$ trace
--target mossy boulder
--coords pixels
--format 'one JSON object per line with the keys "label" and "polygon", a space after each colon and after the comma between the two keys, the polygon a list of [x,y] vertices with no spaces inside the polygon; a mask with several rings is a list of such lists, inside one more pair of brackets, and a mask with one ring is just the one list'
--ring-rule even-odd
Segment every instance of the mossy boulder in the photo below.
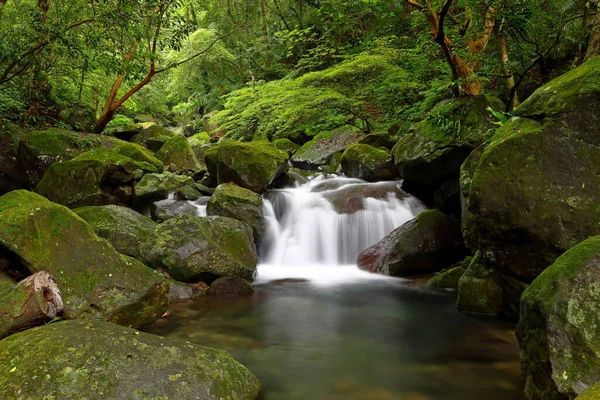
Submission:
{"label": "mossy boulder", "polygon": [[209,173],[212,177],[217,179],[218,184],[227,183],[232,183],[260,194],[273,184],[282,175],[287,171],[288,156],[286,152],[275,148],[270,142],[262,141],[243,143],[229,140],[209,149],[205,154],[205,158]]}
{"label": "mossy boulder", "polygon": [[204,162],[204,152],[213,145],[210,142],[210,136],[205,132],[195,134],[187,139],[198,161],[202,163]]}
{"label": "mossy boulder", "polygon": [[335,153],[344,151],[346,147],[358,141],[365,133],[354,128],[346,128],[328,132],[324,132],[317,135],[311,140],[305,143],[301,148],[297,150],[291,158],[292,163],[295,167],[307,170],[316,170],[323,166],[329,166],[332,157]]}
{"label": "mossy boulder", "polygon": [[183,136],[177,135],[165,142],[165,143],[156,154],[157,156],[169,170],[171,172],[182,174],[197,174],[207,170],[204,164],[199,162],[187,139]]}
{"label": "mossy boulder", "polygon": [[165,173],[161,174],[147,174],[143,176],[141,180],[134,185],[134,204],[138,205],[149,203],[167,198],[169,194],[174,193],[186,186],[194,187],[194,183],[193,179],[187,176],[177,175],[170,173]]}
{"label": "mossy boulder", "polygon": [[145,243],[143,250],[147,264],[165,271],[173,278],[183,282],[212,281],[219,277],[241,277],[248,280],[253,280],[258,260],[256,253],[251,228],[246,224],[231,218],[221,217],[211,217],[205,218],[188,215],[179,215],[157,226],[151,239]]}
{"label": "mossy boulder", "polygon": [[460,186],[461,220],[461,228],[465,244],[471,251],[476,252],[478,248],[479,237],[474,223],[470,220],[471,216],[469,208],[470,203],[469,198],[473,176],[482,156],[485,149],[485,146],[480,146],[472,152],[462,164],[460,170],[459,182]]}
{"label": "mossy boulder", "polygon": [[458,282],[458,291],[457,306],[458,310],[476,314],[495,315],[499,313],[503,310],[503,292],[500,274],[490,266],[480,252],[476,253],[467,269]]}
{"label": "mossy boulder", "polygon": [[404,224],[390,233],[379,242],[362,252],[359,256],[357,262],[359,268],[373,272],[394,276],[401,276],[440,271],[463,259],[466,253],[460,233],[460,223],[437,210],[430,210],[421,213],[414,219]]}
{"label": "mossy boulder", "polygon": [[158,201],[153,203],[151,207],[151,216],[154,221],[163,222],[183,214],[198,216],[198,208],[192,203],[188,201],[183,201],[170,199]]}
{"label": "mossy boulder", "polygon": [[[448,181],[458,181],[460,166],[474,149],[484,143],[487,133],[495,128],[495,116],[486,108],[491,108],[498,111],[503,110],[503,104],[499,99],[489,96],[478,96],[470,98],[459,98],[446,100],[436,105],[424,120],[412,126],[411,131],[399,139],[392,151],[394,161],[400,175],[405,181],[405,186],[424,197],[432,198],[444,183]],[[442,196],[441,204],[436,204],[446,210],[453,212],[459,210],[458,196],[453,200],[444,201]]]}
{"label": "mossy boulder", "polygon": [[98,236],[105,239],[120,253],[136,258],[140,258],[140,244],[149,238],[156,226],[155,222],[141,214],[129,208],[113,205],[105,206],[92,206],[75,209],[74,212],[88,224]]}
{"label": "mossy boulder", "polygon": [[179,136],[178,134],[158,125],[153,125],[148,127],[141,132],[135,135],[131,138],[131,142],[142,146],[154,152],[158,152],[165,143],[174,137]]}
{"label": "mossy boulder", "polygon": [[439,290],[457,290],[458,288],[460,278],[462,277],[467,269],[470,265],[473,257],[469,256],[460,263],[453,266],[449,269],[437,274],[427,281],[426,287]]}
{"label": "mossy boulder", "polygon": [[291,141],[290,139],[286,138],[279,138],[281,139],[276,139],[272,142],[275,147],[286,152],[289,156],[292,156],[301,146]]}
{"label": "mossy boulder", "polygon": [[72,208],[85,206],[115,204],[124,204],[131,205],[133,200],[133,190],[134,178],[145,173],[156,172],[156,168],[149,163],[136,161],[119,153],[115,150],[103,149],[97,149],[86,152],[71,160],[63,162],[52,164],[36,188],[36,192],[46,197],[52,201]]}
{"label": "mossy boulder", "polygon": [[399,139],[398,135],[394,135],[387,132],[374,132],[376,133],[371,133],[363,137],[357,141],[357,144],[362,144],[372,146],[378,148],[382,147],[391,150]]}
{"label": "mossy boulder", "polygon": [[65,318],[99,319],[124,325],[138,327],[154,321],[165,312],[168,304],[168,285],[164,277],[132,258],[120,254],[105,240],[98,237],[89,225],[66,207],[53,203],[34,193],[22,190],[17,190],[0,197],[0,248],[17,256],[19,261],[9,267],[25,275],[46,270],[55,278],[63,296]]}
{"label": "mossy boulder", "polygon": [[99,321],[63,321],[31,329],[0,341],[0,398],[11,399],[155,399],[256,400],[261,384],[251,372],[232,358],[227,352],[197,345],[182,340],[170,339]]}
{"label": "mossy boulder", "polygon": [[575,398],[575,400],[600,400],[600,382],[599,382],[587,388],[585,391]]}
{"label": "mossy boulder", "polygon": [[61,122],[68,124],[71,128],[77,131],[89,132],[93,132],[96,122],[96,115],[95,111],[92,107],[82,104],[73,104],[59,113],[58,118]]}
{"label": "mossy boulder", "polygon": [[80,133],[54,128],[43,131],[36,131],[26,136],[20,141],[19,152],[19,160],[31,187],[35,187],[41,180],[51,164],[70,160],[91,149],[103,148],[114,150],[120,154],[138,162],[143,162],[153,165],[157,171],[162,171],[164,165],[146,149],[141,146],[108,136],[84,133]]}
{"label": "mossy boulder", "polygon": [[556,259],[554,263],[538,276],[524,292],[521,301],[521,318],[516,330],[521,348],[521,360],[522,370],[526,380],[525,395],[527,400],[545,400],[572,399],[600,380],[600,337],[597,330],[600,325],[600,313],[598,309],[600,302],[600,237],[596,236],[575,246]]}
{"label": "mossy boulder", "polygon": [[345,176],[361,179],[372,182],[391,180],[397,177],[398,173],[394,166],[390,152],[384,148],[378,148],[364,144],[355,144],[348,146],[341,157],[341,165]]}
{"label": "mossy boulder", "polygon": [[247,189],[242,188],[234,184],[222,184],[217,187],[213,195],[207,203],[207,212],[209,216],[220,216],[233,218],[239,220],[248,224],[252,229],[255,241],[259,241],[264,236],[265,230],[263,203],[261,196]]}

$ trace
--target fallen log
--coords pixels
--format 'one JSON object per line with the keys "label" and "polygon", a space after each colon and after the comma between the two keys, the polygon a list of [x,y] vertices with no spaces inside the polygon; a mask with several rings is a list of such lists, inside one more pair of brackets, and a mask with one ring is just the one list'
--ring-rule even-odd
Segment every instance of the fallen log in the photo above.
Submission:
{"label": "fallen log", "polygon": [[13,287],[3,291],[0,295],[0,339],[20,331],[43,324],[48,321],[56,317],[63,309],[63,302],[61,294],[54,279],[48,271],[41,271],[24,279]]}

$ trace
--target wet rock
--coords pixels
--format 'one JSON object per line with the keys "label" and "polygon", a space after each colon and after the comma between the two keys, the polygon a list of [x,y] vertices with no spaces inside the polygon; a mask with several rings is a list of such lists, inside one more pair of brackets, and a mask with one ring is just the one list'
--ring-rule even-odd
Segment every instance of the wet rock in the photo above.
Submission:
{"label": "wet rock", "polygon": [[0,398],[43,398],[78,399],[85,393],[94,398],[127,399],[144,398],[197,399],[210,400],[256,400],[261,384],[251,372],[232,358],[227,352],[197,345],[185,341],[164,338],[111,324],[95,321],[64,321],[28,330],[0,341]]}
{"label": "wet rock", "polygon": [[397,228],[379,242],[361,253],[357,260],[359,268],[369,271],[394,276],[403,276],[438,271],[443,269],[464,258],[466,252],[460,233],[460,227],[458,222],[437,210],[430,210],[421,213],[414,219]]}
{"label": "wet rock", "polygon": [[213,282],[207,290],[205,295],[212,296],[220,296],[233,297],[250,296],[254,294],[254,290],[251,284],[243,278],[219,278]]}
{"label": "wet rock", "polygon": [[156,227],[153,237],[143,245],[143,254],[147,264],[165,271],[173,278],[183,282],[211,281],[219,277],[241,277],[248,280],[253,280],[258,260],[255,250],[251,228],[246,224],[231,218],[221,217],[212,217],[204,218],[188,215],[178,215]]}
{"label": "wet rock", "polygon": [[264,235],[265,231],[265,227],[263,205],[263,201],[261,196],[249,190],[240,187],[234,184],[221,184],[216,189],[207,204],[207,212],[209,216],[220,216],[233,218],[239,220],[248,224],[252,229],[255,241],[258,242]]}
{"label": "wet rock", "polygon": [[526,379],[525,395],[527,400],[548,400],[571,399],[584,392],[587,387],[593,385],[600,380],[600,337],[597,330],[600,325],[600,313],[598,309],[600,302],[600,237],[596,236],[575,246],[556,259],[554,263],[538,276],[524,292],[521,301],[521,317],[517,329],[517,334],[521,348],[521,361],[523,373]]}
{"label": "wet rock", "polygon": [[96,206],[84,207],[75,209],[74,212],[88,224],[94,231],[96,235],[107,240],[118,252],[136,258],[140,258],[140,244],[149,238],[153,231],[156,225],[152,220],[133,210],[128,208],[114,205],[94,207]]}
{"label": "wet rock", "polygon": [[168,286],[163,276],[132,258],[119,254],[107,241],[96,236],[91,227],[66,207],[53,203],[35,193],[19,190],[0,197],[0,246],[14,256],[18,256],[18,265],[12,263],[10,267],[26,275],[46,270],[55,278],[64,298],[64,318],[100,319],[123,325],[138,327],[154,321],[164,313],[168,304]]}

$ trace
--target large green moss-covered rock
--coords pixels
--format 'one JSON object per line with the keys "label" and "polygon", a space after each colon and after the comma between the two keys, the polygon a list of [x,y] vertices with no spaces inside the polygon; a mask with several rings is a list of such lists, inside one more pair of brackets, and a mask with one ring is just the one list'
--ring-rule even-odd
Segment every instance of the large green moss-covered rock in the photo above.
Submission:
{"label": "large green moss-covered rock", "polygon": [[97,149],[86,152],[71,160],[52,164],[36,188],[36,192],[46,197],[52,201],[72,208],[85,206],[115,204],[126,204],[131,205],[133,200],[133,185],[135,176],[140,174],[156,172],[156,168],[151,164],[144,162],[138,162],[113,150],[103,149]]}
{"label": "large green moss-covered rock", "polygon": [[142,146],[154,152],[158,152],[165,143],[169,140],[179,135],[178,134],[160,126],[156,125],[152,125],[145,129],[141,132],[135,135],[131,138],[131,142]]}
{"label": "large green moss-covered rock", "polygon": [[29,330],[9,337],[0,342],[0,397],[6,399],[62,399],[67,400],[100,399],[153,399],[252,400],[257,397],[261,384],[251,372],[232,358],[227,352],[197,345],[181,340],[169,339],[98,321],[64,321]]}
{"label": "large green moss-covered rock", "polygon": [[207,212],[209,216],[213,215],[233,218],[246,223],[251,227],[253,232],[255,241],[259,241],[263,236],[265,232],[263,201],[261,196],[249,190],[240,187],[234,184],[223,184],[218,186],[213,195],[207,203]]}
{"label": "large green moss-covered rock", "polygon": [[347,147],[340,159],[343,172],[346,176],[361,179],[372,182],[390,180],[395,178],[399,175],[394,166],[390,152],[384,148],[378,148],[364,144],[355,144]]}
{"label": "large green moss-covered rock", "polygon": [[469,198],[472,180],[476,169],[478,166],[485,149],[485,146],[480,146],[472,152],[462,164],[460,170],[459,180],[460,186],[461,218],[461,228],[466,246],[475,253],[478,248],[479,237],[474,223],[470,220],[471,214],[469,210]]}
{"label": "large green moss-covered rock", "polygon": [[307,142],[299,149],[295,153],[291,158],[293,165],[299,168],[309,170],[316,170],[320,167],[329,165],[332,157],[336,153],[344,151],[347,146],[354,143],[364,135],[364,133],[354,128],[349,128],[345,129],[340,129],[328,132],[324,132],[317,135],[311,140]]}
{"label": "large green moss-covered rock", "polygon": [[600,382],[591,386],[578,396],[577,396],[575,400],[600,400]]}
{"label": "large green moss-covered rock", "polygon": [[183,173],[190,173],[194,174],[207,170],[204,164],[199,162],[187,139],[183,136],[177,135],[167,141],[160,149],[157,153],[157,156],[170,171],[170,172]]}
{"label": "large green moss-covered rock", "polygon": [[591,60],[537,90],[516,112],[520,117],[513,118],[499,129],[477,163],[465,206],[465,232],[476,240],[467,240],[470,247],[476,242],[489,265],[501,273],[509,286],[505,287],[505,307],[518,312],[519,292],[565,251],[586,238],[600,234],[600,194],[597,189],[600,185],[600,126],[597,113],[588,112],[588,105],[600,102],[600,88],[596,80],[600,73],[600,61]]}
{"label": "large green moss-covered rock", "polygon": [[134,202],[136,205],[140,204],[149,203],[167,198],[169,194],[174,193],[186,186],[193,187],[194,183],[193,179],[187,176],[177,175],[169,173],[165,173],[163,174],[147,174],[143,176],[141,180],[134,185]]}
{"label": "large green moss-covered rock", "polygon": [[140,258],[140,244],[148,239],[156,226],[155,222],[141,214],[129,208],[113,205],[105,206],[92,206],[75,209],[74,212],[88,224],[98,236],[107,240],[120,253],[136,258]]}
{"label": "large green moss-covered rock", "polygon": [[291,141],[290,139],[286,138],[279,138],[281,139],[276,139],[272,142],[275,147],[286,152],[290,156],[292,156],[301,146]]}
{"label": "large green moss-covered rock", "polygon": [[464,274],[466,270],[470,265],[472,260],[471,256],[465,258],[460,264],[455,264],[454,266],[447,270],[435,275],[426,282],[426,287],[439,290],[447,290],[449,289],[454,290],[458,289],[459,281]]}
{"label": "large green moss-covered rock", "polygon": [[478,314],[496,315],[502,311],[503,307],[503,297],[502,282],[498,272],[491,267],[482,256],[480,252],[477,252],[466,271],[461,277],[458,283],[458,289],[457,308],[462,311]]}
{"label": "large green moss-covered rock", "polygon": [[32,192],[17,190],[0,197],[0,247],[16,255],[23,265],[10,266],[31,273],[47,270],[54,276],[63,296],[65,318],[100,319],[124,325],[137,327],[154,321],[164,313],[168,304],[168,285],[164,277],[132,258],[119,254],[106,240],[98,238],[86,223],[66,207],[51,202]]}
{"label": "large green moss-covered rock", "polygon": [[205,132],[195,134],[187,139],[197,159],[200,163],[204,163],[204,152],[213,145],[210,142],[210,136]]}
{"label": "large green moss-covered rock", "polygon": [[102,148],[115,150],[122,155],[139,162],[145,162],[154,166],[157,171],[162,171],[164,164],[142,146],[127,142],[108,136],[75,132],[54,128],[47,129],[49,130],[32,132],[21,140],[19,150],[19,158],[24,171],[28,178],[30,184],[33,188],[39,183],[51,164],[70,160],[91,149]]}
{"label": "large green moss-covered rock", "polygon": [[205,154],[205,158],[209,173],[212,177],[217,179],[218,184],[227,183],[233,183],[257,193],[263,193],[279,177],[287,171],[288,156],[286,152],[278,149],[268,142],[262,141],[243,143],[229,140],[207,150]]}
{"label": "large green moss-covered rock", "polygon": [[143,245],[144,257],[147,263],[155,268],[163,269],[173,278],[185,282],[205,280],[211,281],[219,277],[241,277],[248,280],[253,280],[258,260],[253,241],[252,231],[248,225],[235,219],[223,217],[211,217],[205,218],[188,215],[179,215],[157,226],[151,239]]}
{"label": "large green moss-covered rock", "polygon": [[463,259],[466,251],[462,242],[459,223],[438,210],[430,210],[421,213],[414,219],[394,230],[379,242],[362,252],[359,256],[357,262],[359,268],[370,271],[392,276],[403,276],[442,270]]}
{"label": "large green moss-covered rock", "polygon": [[517,328],[517,334],[521,348],[521,363],[526,382],[525,393],[527,400],[553,400],[572,399],[583,392],[587,387],[600,381],[600,336],[597,331],[600,324],[600,237],[593,237],[575,246],[556,259],[554,263],[536,278],[523,294],[521,301],[521,318]]}
{"label": "large green moss-covered rock", "polygon": [[[427,197],[434,196],[445,182],[451,181],[455,182],[457,195],[458,189],[457,181],[461,164],[468,157],[472,150],[484,143],[486,135],[494,127],[495,116],[486,108],[490,107],[498,111],[503,109],[503,104],[499,99],[489,96],[478,96],[471,98],[459,98],[446,100],[436,105],[426,118],[412,127],[411,132],[401,137],[392,150],[395,164],[406,186]],[[436,204],[446,210],[454,212],[459,209],[458,196],[447,199],[438,196]]]}

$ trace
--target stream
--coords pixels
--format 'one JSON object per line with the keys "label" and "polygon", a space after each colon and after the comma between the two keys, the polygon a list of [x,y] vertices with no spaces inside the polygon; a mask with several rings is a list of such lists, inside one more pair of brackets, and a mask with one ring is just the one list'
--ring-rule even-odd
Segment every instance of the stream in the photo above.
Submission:
{"label": "stream", "polygon": [[321,176],[292,188],[271,191],[265,195],[265,215],[268,232],[259,250],[261,259],[255,284],[256,295],[245,298],[227,298],[207,297],[170,305],[170,315],[145,328],[146,332],[188,340],[198,344],[225,349],[254,372],[263,384],[262,400],[354,400],[469,400],[523,400],[523,389],[514,326],[492,319],[466,317],[456,311],[454,295],[423,288],[420,280],[392,278],[360,271],[354,264],[359,253],[426,208],[418,200],[402,191],[399,182],[366,183],[362,181],[332,176]]}

